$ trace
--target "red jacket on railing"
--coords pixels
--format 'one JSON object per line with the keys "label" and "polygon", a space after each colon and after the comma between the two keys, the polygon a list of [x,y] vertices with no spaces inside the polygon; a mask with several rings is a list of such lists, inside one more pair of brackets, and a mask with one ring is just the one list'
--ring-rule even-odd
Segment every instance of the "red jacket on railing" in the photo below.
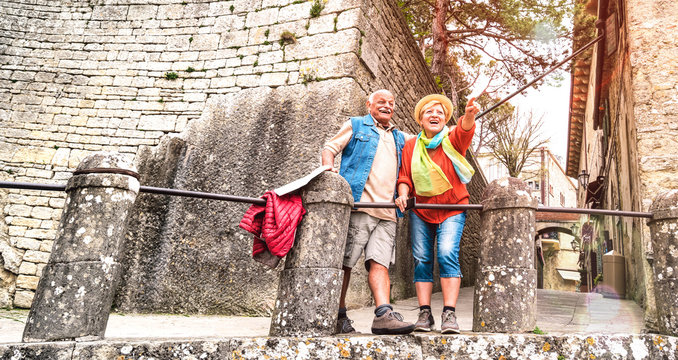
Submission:
{"label": "red jacket on railing", "polygon": [[268,191],[261,197],[267,201],[265,206],[252,204],[244,215],[239,225],[243,229],[255,235],[252,255],[254,259],[272,268],[276,267],[280,259],[288,253],[294,243],[296,228],[306,212],[302,205],[301,196],[294,194],[287,194],[280,197],[273,191]]}

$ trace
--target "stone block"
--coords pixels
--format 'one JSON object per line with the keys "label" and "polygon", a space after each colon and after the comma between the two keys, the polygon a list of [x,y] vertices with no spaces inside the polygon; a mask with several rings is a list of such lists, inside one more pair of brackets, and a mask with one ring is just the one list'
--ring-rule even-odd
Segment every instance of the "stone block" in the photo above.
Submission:
{"label": "stone block", "polygon": [[30,308],[35,295],[36,294],[32,291],[16,291],[14,298],[13,305],[18,308]]}
{"label": "stone block", "polygon": [[24,261],[19,268],[19,274],[32,275],[36,275],[37,271],[37,266],[36,264],[25,261]]}
{"label": "stone block", "polygon": [[22,264],[24,252],[15,248],[15,247],[10,245],[6,240],[0,238],[0,255],[2,259],[3,264],[3,268],[10,271],[15,274],[19,273],[19,269],[21,264]]}
{"label": "stone block", "polygon": [[222,49],[233,47],[237,47],[246,46],[248,41],[248,37],[249,31],[247,30],[242,30],[238,31],[234,31],[226,32],[222,34],[220,39],[219,48]]}
{"label": "stone block", "polygon": [[474,309],[473,332],[527,332],[533,330],[536,323],[537,300],[536,295],[536,269],[517,269],[506,267],[498,267],[494,268],[483,268],[477,273],[474,297]]}
{"label": "stone block", "polygon": [[24,253],[23,258],[23,260],[26,261],[37,263],[47,263],[49,259],[50,255],[50,253],[40,251],[32,250],[28,250]]}
{"label": "stone block", "polygon": [[171,131],[175,128],[174,127],[177,115],[142,115],[139,121],[137,128],[141,130]]}
{"label": "stone block", "polygon": [[32,250],[39,250],[40,248],[41,241],[27,237],[23,237],[25,238],[20,238],[16,243],[16,247],[21,249]]}
{"label": "stone block", "polygon": [[156,18],[158,11],[158,5],[130,5],[127,15],[127,20],[147,20]]}
{"label": "stone block", "polygon": [[[227,31],[240,30],[244,28],[245,24],[245,17],[238,15],[225,15],[216,17],[214,25],[214,30],[221,32]],[[214,5],[219,3],[211,3]]]}
{"label": "stone block", "polygon": [[356,8],[341,12],[338,16],[336,27],[339,30],[355,27],[362,28],[365,21],[364,16],[360,8]]}
{"label": "stone block", "polygon": [[12,225],[18,226],[22,226],[34,228],[40,227],[41,220],[37,219],[22,217],[13,217],[10,223]]}
{"label": "stone block", "polygon": [[55,166],[60,166],[64,167],[68,166],[68,159],[70,151],[70,149],[66,148],[61,148],[57,149],[51,161],[51,164]]}
{"label": "stone block", "polygon": [[310,18],[310,10],[313,5],[311,1],[307,1],[297,4],[292,4],[281,8],[278,17],[278,22],[282,23],[294,21],[302,19],[306,19]]}
{"label": "stone block", "polygon": [[325,336],[334,334],[336,326],[336,321],[343,274],[343,270],[333,269],[305,268],[285,269],[281,276],[275,308],[271,320],[270,336]]}
{"label": "stone block", "polygon": [[17,288],[24,289],[28,289],[33,290],[37,289],[38,283],[38,282],[40,278],[36,276],[31,276],[22,274],[16,277],[16,284]]}
{"label": "stone block", "polygon": [[32,207],[31,206],[23,205],[10,205],[8,210],[7,213],[9,216],[14,216],[29,217],[31,213],[32,209]]}
{"label": "stone block", "polygon": [[211,89],[226,88],[232,87],[235,86],[236,82],[236,77],[232,76],[228,76],[230,77],[218,78],[212,78],[209,86]]}
{"label": "stone block", "polygon": [[8,229],[7,234],[12,237],[19,237],[24,236],[26,229],[25,227],[17,226],[9,226]]}
{"label": "stone block", "polygon": [[[259,11],[249,12],[246,19],[245,23],[247,28],[253,28],[261,26],[273,24],[279,21],[278,16],[279,8],[270,8],[262,10]],[[285,21],[284,19],[280,22]]]}
{"label": "stone block", "polygon": [[316,18],[310,19],[308,31],[308,35],[312,35],[320,33],[333,32],[335,27],[335,18],[338,16],[335,14],[327,14],[329,15],[324,15]]}
{"label": "stone block", "polygon": [[352,53],[345,53],[333,56],[327,56],[320,58],[315,58],[301,61],[299,67],[306,73],[310,73],[314,76],[322,79],[348,76],[351,77],[357,76],[358,71],[362,66],[356,54]]}
{"label": "stone block", "polygon": [[333,33],[326,33],[303,37],[299,38],[297,44],[287,45],[285,53],[285,61],[289,61],[301,59],[320,57],[342,53],[357,51],[360,34],[357,29],[348,29]]}
{"label": "stone block", "polygon": [[41,164],[46,164],[50,163],[53,157],[56,152],[56,149],[45,148],[39,147],[24,147],[17,150],[12,159],[12,162],[31,162]]}
{"label": "stone block", "polygon": [[194,51],[211,50],[217,49],[219,45],[220,38],[220,34],[199,34],[194,36],[193,35],[193,40],[190,44],[190,49]]}
{"label": "stone block", "polygon": [[25,232],[24,236],[26,237],[39,239],[50,240],[54,239],[54,238],[56,234],[56,230],[48,229],[30,229]]}
{"label": "stone block", "polygon": [[27,321],[23,337],[23,342],[31,342],[80,339],[87,340],[102,339],[104,334],[120,268],[119,264],[111,262],[102,262],[95,261],[91,262],[60,263],[47,265],[40,281],[40,288],[36,293]]}
{"label": "stone block", "polygon": [[267,37],[266,33],[270,31],[268,28],[262,27],[257,27],[259,28],[254,28],[250,30],[248,37],[248,45],[256,45],[261,44],[267,41]]}
{"label": "stone block", "polygon": [[259,86],[260,75],[241,75],[236,77],[236,85],[240,87],[255,87]]}
{"label": "stone block", "polygon": [[285,85],[288,78],[288,73],[283,72],[281,73],[266,73],[262,74],[260,82],[262,86],[280,86]]}
{"label": "stone block", "polygon": [[53,209],[49,207],[48,207],[37,206],[32,209],[31,213],[31,217],[39,219],[51,219],[53,215]]}

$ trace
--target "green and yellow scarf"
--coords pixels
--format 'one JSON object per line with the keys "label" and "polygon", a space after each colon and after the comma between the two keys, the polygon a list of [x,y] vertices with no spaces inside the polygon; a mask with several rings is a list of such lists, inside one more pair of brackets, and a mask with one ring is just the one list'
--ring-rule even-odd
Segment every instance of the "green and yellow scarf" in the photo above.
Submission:
{"label": "green and yellow scarf", "polygon": [[443,150],[447,156],[452,162],[459,178],[464,185],[469,182],[475,171],[465,158],[452,146],[448,136],[449,129],[446,125],[442,131],[431,139],[427,138],[423,130],[418,136],[415,145],[411,164],[413,181],[415,190],[418,195],[430,197],[440,195],[453,187],[442,170],[436,163],[432,161],[426,149],[430,149],[437,148],[442,142]]}

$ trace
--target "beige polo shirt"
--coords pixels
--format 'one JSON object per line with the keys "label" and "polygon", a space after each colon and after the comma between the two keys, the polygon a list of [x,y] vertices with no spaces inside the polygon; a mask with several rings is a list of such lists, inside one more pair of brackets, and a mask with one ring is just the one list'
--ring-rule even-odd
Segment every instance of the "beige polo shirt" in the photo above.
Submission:
{"label": "beige polo shirt", "polygon": [[[393,198],[398,174],[396,148],[393,132],[396,126],[392,125],[385,129],[380,123],[375,121],[376,127],[380,137],[370,173],[369,174],[359,202],[388,202],[393,203]],[[352,126],[350,118],[342,126],[338,133],[325,144],[324,148],[330,151],[336,156],[341,153],[351,140],[352,134]],[[361,208],[356,209],[383,220],[396,221],[396,216],[395,209],[380,208],[376,209]],[[413,136],[405,134],[407,139]]]}

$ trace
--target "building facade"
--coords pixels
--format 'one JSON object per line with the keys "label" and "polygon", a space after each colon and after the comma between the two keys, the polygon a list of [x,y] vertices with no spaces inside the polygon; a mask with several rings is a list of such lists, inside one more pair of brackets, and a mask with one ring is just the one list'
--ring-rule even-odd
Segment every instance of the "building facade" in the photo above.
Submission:
{"label": "building facade", "polygon": [[[575,42],[575,48],[580,47],[596,35],[604,34],[604,39],[572,64],[572,86],[567,175],[588,180],[588,186],[578,190],[578,205],[587,207],[633,211],[648,211],[653,199],[662,192],[678,188],[678,145],[675,140],[678,136],[678,73],[675,65],[678,59],[678,28],[674,25],[678,19],[678,3],[674,1],[591,0],[585,3],[588,15],[575,20],[575,26],[588,27],[589,35]],[[635,217],[605,217],[591,217],[586,231],[582,233],[587,255],[586,263],[589,280],[596,267],[600,268],[601,254],[612,251],[621,255],[625,266],[625,297],[633,299],[645,308],[647,324],[652,328],[656,316],[651,264],[654,256],[646,220]],[[594,22],[599,25],[597,30],[590,28]],[[606,282],[608,274],[602,274]]]}

